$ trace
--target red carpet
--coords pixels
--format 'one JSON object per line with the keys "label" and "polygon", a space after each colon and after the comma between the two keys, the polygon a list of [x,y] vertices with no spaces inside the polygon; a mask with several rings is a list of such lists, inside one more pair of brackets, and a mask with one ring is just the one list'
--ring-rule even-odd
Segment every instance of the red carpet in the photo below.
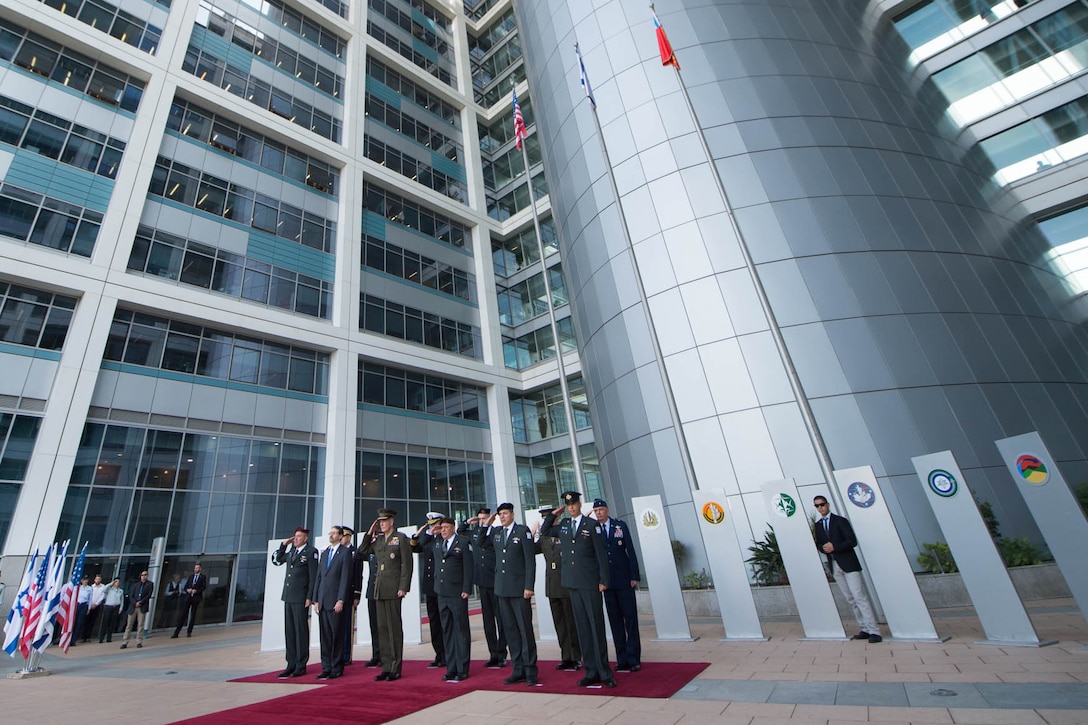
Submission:
{"label": "red carpet", "polygon": [[[475,690],[524,691],[543,693],[656,698],[668,698],[704,670],[709,663],[669,663],[645,662],[640,673],[616,673],[618,688],[577,688],[576,683],[582,676],[582,672],[563,672],[554,670],[555,661],[539,661],[540,685],[531,688],[523,684],[506,685],[501,681],[513,672],[509,666],[499,669],[485,669],[482,661],[472,663],[469,679],[453,685],[442,680],[445,669],[428,669],[426,661],[405,661],[401,679],[395,682],[376,682],[372,679],[381,669],[367,669],[361,662],[348,666],[343,677],[311,690],[178,722],[190,723],[234,725],[239,722],[259,722],[263,725],[291,724],[352,723],[379,725]],[[280,684],[285,686],[320,683],[314,678],[320,670],[311,664],[307,677],[278,680],[275,672],[236,679],[231,682]]]}

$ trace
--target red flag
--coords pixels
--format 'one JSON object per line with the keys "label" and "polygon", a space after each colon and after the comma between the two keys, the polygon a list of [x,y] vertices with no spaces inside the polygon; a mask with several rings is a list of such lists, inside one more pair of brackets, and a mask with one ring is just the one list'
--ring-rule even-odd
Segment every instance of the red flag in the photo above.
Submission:
{"label": "red flag", "polygon": [[662,25],[654,11],[653,17],[662,65],[674,65],[679,72],[680,68],[678,60],[673,50]]}

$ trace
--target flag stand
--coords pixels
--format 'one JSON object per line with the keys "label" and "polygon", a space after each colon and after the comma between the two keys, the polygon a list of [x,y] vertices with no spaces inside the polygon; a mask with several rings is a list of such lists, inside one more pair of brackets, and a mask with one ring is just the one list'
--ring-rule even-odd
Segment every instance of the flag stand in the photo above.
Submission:
{"label": "flag stand", "polygon": [[[555,347],[557,366],[573,466],[578,488],[585,486],[574,418],[570,400],[569,388],[557,320],[553,304],[553,297],[538,214],[530,165],[524,135],[519,140],[519,129],[515,118],[515,139],[521,148],[527,179],[527,185],[534,228],[540,260],[550,326]],[[521,115],[514,92],[515,115]],[[512,87],[516,84],[511,80]]]}

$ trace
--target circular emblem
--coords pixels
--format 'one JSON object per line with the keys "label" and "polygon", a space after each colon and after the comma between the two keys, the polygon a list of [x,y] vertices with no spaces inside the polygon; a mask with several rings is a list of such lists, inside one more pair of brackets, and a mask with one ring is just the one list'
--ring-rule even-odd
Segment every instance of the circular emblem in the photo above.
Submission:
{"label": "circular emblem", "polygon": [[722,523],[725,518],[725,510],[723,505],[714,501],[710,501],[703,505],[701,512],[704,519],[709,523],[715,525]]}
{"label": "circular emblem", "polygon": [[641,516],[641,520],[644,527],[649,530],[655,530],[660,524],[660,519],[657,513],[651,509],[646,509]]}
{"label": "circular emblem", "polygon": [[1017,469],[1023,479],[1029,483],[1036,485],[1041,485],[1047,482],[1049,475],[1046,467],[1041,460],[1034,456],[1026,453],[1018,458],[1016,464]]}
{"label": "circular emblem", "polygon": [[775,495],[772,503],[776,513],[783,518],[788,518],[796,513],[797,507],[796,503],[792,497],[785,493],[780,493]]}
{"label": "circular emblem", "polygon": [[954,476],[948,472],[940,469],[935,469],[928,475],[928,483],[931,489],[939,496],[948,498],[954,496],[958,490],[958,484]]}
{"label": "circular emblem", "polygon": [[851,484],[847,489],[847,496],[851,503],[861,508],[869,508],[875,503],[876,499],[875,491],[868,484],[859,481]]}

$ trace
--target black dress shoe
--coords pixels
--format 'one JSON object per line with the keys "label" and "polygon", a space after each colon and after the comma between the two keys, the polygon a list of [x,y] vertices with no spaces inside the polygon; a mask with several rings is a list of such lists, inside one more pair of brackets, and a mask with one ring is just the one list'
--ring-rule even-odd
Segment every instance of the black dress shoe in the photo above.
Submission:
{"label": "black dress shoe", "polygon": [[504,684],[515,684],[527,681],[525,675],[511,675],[503,680]]}
{"label": "black dress shoe", "polygon": [[290,677],[295,678],[305,676],[306,672],[304,669],[302,670],[297,670],[291,673]]}
{"label": "black dress shoe", "polygon": [[868,638],[868,643],[879,643],[883,641],[882,635],[878,634],[871,634]]}
{"label": "black dress shoe", "polygon": [[852,637],[852,640],[868,640],[870,635],[866,632],[862,631]]}
{"label": "black dress shoe", "polygon": [[567,661],[561,661],[555,665],[555,669],[561,671],[566,670],[570,663]]}
{"label": "black dress shoe", "polygon": [[631,672],[632,670],[630,666],[625,664],[623,665],[619,665],[615,668],[615,672]]}
{"label": "black dress shoe", "polygon": [[293,675],[294,670],[290,669],[286,669],[276,676],[279,679],[285,679]]}
{"label": "black dress shoe", "polygon": [[170,638],[178,638],[179,636],[179,634],[177,633],[173,633]]}
{"label": "black dress shoe", "polygon": [[640,664],[635,664],[630,667],[630,671],[633,672],[638,672],[642,669]]}
{"label": "black dress shoe", "polygon": [[335,679],[339,678],[343,676],[343,672],[334,672],[330,674],[328,679]]}
{"label": "black dress shoe", "polygon": [[384,681],[388,680],[390,676],[389,673],[383,672],[373,678],[376,681]]}
{"label": "black dress shoe", "polygon": [[604,680],[602,684],[607,688],[616,688],[617,685],[614,679],[607,679],[609,680]]}
{"label": "black dress shoe", "polygon": [[316,676],[317,681],[318,680],[326,680],[330,679],[331,675],[331,673],[327,672],[322,672]]}
{"label": "black dress shoe", "polygon": [[367,661],[365,666],[368,668],[375,668],[381,666],[381,659],[372,659]]}
{"label": "black dress shoe", "polygon": [[401,678],[401,673],[389,673],[386,679],[388,681],[395,681]]}
{"label": "black dress shoe", "polygon": [[584,677],[577,682],[577,686],[582,687],[586,687],[592,685],[600,684],[601,680],[597,678]]}
{"label": "black dress shoe", "polygon": [[432,669],[437,668],[441,666],[446,666],[440,660],[436,658],[436,659],[429,663],[427,666],[428,669]]}
{"label": "black dress shoe", "polygon": [[536,678],[528,678],[528,676],[525,680],[526,685],[529,686],[537,686],[538,682]]}

